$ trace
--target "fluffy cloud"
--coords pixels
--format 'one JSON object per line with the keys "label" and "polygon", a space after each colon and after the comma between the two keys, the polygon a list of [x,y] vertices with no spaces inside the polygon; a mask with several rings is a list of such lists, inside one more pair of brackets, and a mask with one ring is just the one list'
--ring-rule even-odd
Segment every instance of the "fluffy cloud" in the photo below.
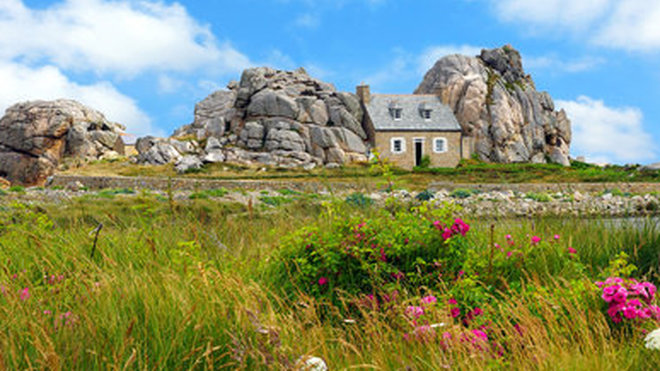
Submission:
{"label": "fluffy cloud", "polygon": [[51,66],[32,68],[17,64],[0,62],[0,80],[2,84],[0,91],[0,112],[4,113],[5,109],[16,102],[41,99],[50,100],[64,97],[77,100],[104,113],[109,120],[119,122],[127,126],[129,134],[144,135],[148,133],[161,134],[151,126],[151,122],[148,116],[139,109],[135,101],[119,92],[109,82],[101,82],[90,85],[81,85],[70,81],[58,68]]}
{"label": "fluffy cloud", "polygon": [[[41,8],[31,8],[21,0],[0,0],[0,79],[2,86],[0,93],[0,114],[10,105],[19,101],[39,99],[69,98],[78,100],[105,113],[108,118],[126,125],[129,134],[163,134],[153,128],[149,117],[141,110],[133,99],[120,92],[116,87],[128,79],[151,74],[156,77],[158,91],[162,93],[177,93],[182,87],[184,77],[195,73],[210,78],[228,74],[235,74],[251,64],[248,58],[226,42],[217,40],[207,25],[201,24],[189,15],[184,7],[178,4],[152,0],[63,0]],[[92,77],[92,83],[80,83],[78,76]]]}
{"label": "fluffy cloud", "polygon": [[610,0],[549,0],[539,1],[517,0],[488,0],[492,5],[498,18],[504,21],[523,24],[529,26],[531,30],[545,33],[550,30],[554,32],[569,31],[575,33],[576,37],[585,39],[592,44],[606,47],[638,52],[651,52],[660,51],[660,25],[657,21],[660,17],[660,2],[645,0],[628,0],[624,1]]}
{"label": "fluffy cloud", "polygon": [[0,8],[0,58],[6,60],[19,58],[24,61],[33,62],[45,61],[67,70],[90,71],[97,73],[115,73],[129,76],[149,70],[180,71],[191,71],[199,67],[215,68],[223,72],[235,72],[249,64],[249,59],[226,43],[218,43],[208,27],[200,24],[188,15],[184,7],[177,4],[168,5],[162,2],[142,1],[68,0],[44,9],[29,9],[19,0],[5,0]]}
{"label": "fluffy cloud", "polygon": [[583,96],[574,101],[556,101],[558,107],[565,109],[573,125],[573,135],[572,152],[576,155],[584,155],[591,161],[617,163],[643,162],[651,160],[656,156],[655,147],[651,135],[645,131],[642,124],[643,120],[643,114],[638,108],[628,107],[609,107],[602,101]]}
{"label": "fluffy cloud", "polygon": [[572,29],[579,29],[602,16],[612,0],[548,0],[540,1],[518,0],[499,0],[494,2],[494,6],[499,17],[506,21],[525,22],[523,23],[555,27],[568,27]]}

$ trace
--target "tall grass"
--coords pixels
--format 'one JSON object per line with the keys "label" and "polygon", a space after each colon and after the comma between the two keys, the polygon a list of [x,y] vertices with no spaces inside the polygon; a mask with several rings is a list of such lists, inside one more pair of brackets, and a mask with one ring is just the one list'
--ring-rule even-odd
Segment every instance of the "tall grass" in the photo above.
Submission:
{"label": "tall grass", "polygon": [[[145,194],[111,199],[77,199],[64,204],[4,205],[0,211],[0,281],[4,294],[0,295],[0,369],[168,369],[292,369],[303,354],[323,357],[332,369],[410,369],[414,370],[457,369],[658,369],[660,356],[643,349],[637,337],[612,331],[604,313],[592,304],[598,299],[595,292],[584,301],[568,295],[554,295],[570,285],[560,276],[547,280],[530,276],[525,285],[549,288],[534,295],[506,293],[483,304],[492,319],[497,342],[507,348],[503,358],[494,349],[476,353],[471,345],[458,340],[464,328],[440,308],[435,315],[445,331],[454,334],[454,340],[443,344],[441,336],[420,340],[405,340],[403,334],[414,328],[400,312],[365,309],[346,319],[346,310],[300,292],[291,300],[285,299],[279,283],[265,272],[283,237],[307,224],[323,222],[322,206],[305,199],[277,207],[253,207],[200,199],[177,203]],[[508,232],[520,240],[533,233],[570,239],[591,271],[585,276],[596,277],[615,253],[627,250],[645,275],[656,277],[659,230],[651,220],[613,226],[602,221],[567,220],[497,221],[496,240]],[[480,249],[490,249],[489,221],[474,221],[472,243]],[[374,208],[347,206],[340,212],[368,216]],[[103,224],[95,256],[91,256],[94,229]],[[522,337],[512,324],[520,325]],[[29,297],[20,295],[28,287]]]}

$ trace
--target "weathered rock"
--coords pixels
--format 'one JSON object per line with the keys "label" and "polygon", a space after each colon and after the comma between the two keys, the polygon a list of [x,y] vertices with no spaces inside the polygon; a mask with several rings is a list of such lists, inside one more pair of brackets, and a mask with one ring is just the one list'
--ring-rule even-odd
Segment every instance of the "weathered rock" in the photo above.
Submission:
{"label": "weathered rock", "polygon": [[222,151],[218,150],[212,150],[203,156],[201,159],[204,163],[217,163],[224,162],[226,158],[225,154]]}
{"label": "weathered rock", "polygon": [[178,161],[182,156],[171,143],[165,140],[158,141],[145,152],[138,154],[138,163],[157,165],[162,165]]}
{"label": "weathered rock", "polygon": [[213,151],[220,150],[223,148],[223,144],[215,137],[210,137],[209,139],[208,137],[205,147],[205,152],[209,152]]}
{"label": "weathered rock", "polygon": [[190,171],[197,170],[201,169],[203,165],[202,161],[196,156],[191,155],[187,155],[182,157],[176,162],[175,166],[175,170],[180,174],[186,173]]}
{"label": "weathered rock", "polygon": [[305,152],[305,143],[298,133],[294,131],[283,129],[270,129],[266,137],[265,146],[266,150],[271,151],[279,150],[299,152]]}
{"label": "weathered rock", "polygon": [[452,108],[466,135],[474,138],[474,150],[482,159],[497,162],[545,162],[546,157],[557,163],[569,165],[569,149],[572,138],[570,124],[564,111],[555,111],[555,106],[549,94],[536,91],[533,80],[523,70],[520,54],[509,45],[501,48],[483,51],[479,57],[472,57],[453,55],[442,58],[427,73],[415,93],[420,94],[436,94]]}
{"label": "weathered rock", "polygon": [[311,142],[316,145],[323,149],[329,148],[335,146],[336,140],[334,135],[330,128],[329,128],[315,126],[311,128],[310,133]]}
{"label": "weathered rock", "polygon": [[0,120],[0,175],[16,183],[27,185],[41,185],[55,170],[63,158],[70,157],[86,160],[96,159],[111,151],[124,155],[124,145],[119,133],[124,129],[121,125],[110,122],[99,112],[75,101],[62,99],[53,101],[36,101],[20,103],[8,108],[5,115]]}
{"label": "weathered rock", "polygon": [[284,94],[268,89],[261,91],[253,96],[247,110],[248,117],[282,117],[292,119],[296,119],[298,116],[299,109],[295,100]]}
{"label": "weathered rock", "polygon": [[367,149],[364,141],[353,132],[345,128],[332,128],[332,132],[335,137],[337,141],[344,150],[348,152],[353,152],[362,154],[366,153]]}

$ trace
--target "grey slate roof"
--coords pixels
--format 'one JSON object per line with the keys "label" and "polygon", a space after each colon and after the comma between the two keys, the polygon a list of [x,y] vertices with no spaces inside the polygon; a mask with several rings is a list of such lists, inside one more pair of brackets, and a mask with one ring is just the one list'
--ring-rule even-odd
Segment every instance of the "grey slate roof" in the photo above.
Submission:
{"label": "grey slate roof", "polygon": [[[371,120],[376,131],[460,131],[461,127],[451,109],[446,105],[442,103],[438,96],[430,95],[389,95],[373,94],[370,98],[370,103],[366,105],[367,112]],[[402,116],[401,120],[395,120],[390,110],[393,107],[402,109]],[[431,120],[424,119],[421,113],[420,109],[426,109],[431,110]]]}

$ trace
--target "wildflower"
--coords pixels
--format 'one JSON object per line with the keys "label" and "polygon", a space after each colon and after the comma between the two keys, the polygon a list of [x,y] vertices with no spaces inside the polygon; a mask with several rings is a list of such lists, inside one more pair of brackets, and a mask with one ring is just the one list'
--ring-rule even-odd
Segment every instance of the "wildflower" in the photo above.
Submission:
{"label": "wildflower", "polygon": [[408,306],[405,311],[406,315],[410,316],[416,319],[420,318],[424,313],[424,308],[417,306]]}
{"label": "wildflower", "polygon": [[43,313],[45,315],[49,315],[53,313],[49,310],[44,310]]}
{"label": "wildflower", "polygon": [[323,286],[329,283],[328,279],[326,277],[321,277],[318,281],[319,286]]}
{"label": "wildflower", "polygon": [[573,255],[576,254],[577,254],[577,250],[572,247],[569,247],[568,250],[569,254]]}
{"label": "wildflower", "polygon": [[399,272],[391,274],[391,277],[397,280],[403,279],[404,278],[404,274],[403,273],[399,271]]}
{"label": "wildflower", "polygon": [[455,307],[450,310],[451,317],[456,318],[460,316],[460,308],[456,307]]}
{"label": "wildflower", "polygon": [[554,236],[554,240],[557,241],[560,239],[560,235],[556,234]]}
{"label": "wildflower", "polygon": [[448,304],[453,305],[457,305],[457,301],[453,298],[452,298],[448,300]]}
{"label": "wildflower", "polygon": [[509,234],[508,233],[505,237],[507,241],[509,241],[513,239],[511,235]]}
{"label": "wildflower", "polygon": [[470,230],[470,226],[461,219],[459,218],[455,220],[455,225],[451,228],[455,230],[455,231],[463,236],[466,236],[467,232]]}
{"label": "wildflower", "polygon": [[437,302],[437,298],[434,296],[430,295],[421,299],[422,304],[433,304]]}
{"label": "wildflower", "polygon": [[28,287],[27,287],[22,290],[21,291],[20,296],[20,300],[25,301],[29,299],[31,295]]}
{"label": "wildflower", "polygon": [[448,240],[449,239],[453,236],[452,232],[449,228],[445,228],[443,233],[442,236],[444,240]]}
{"label": "wildflower", "polygon": [[513,253],[512,251],[508,251],[506,255],[508,257],[506,258],[511,258],[513,254]]}
{"label": "wildflower", "polygon": [[648,334],[645,338],[645,347],[648,349],[656,350],[660,350],[660,329],[656,329]]}
{"label": "wildflower", "polygon": [[532,245],[537,245],[541,242],[541,238],[537,236],[533,236],[532,235],[531,240]]}
{"label": "wildflower", "polygon": [[497,243],[496,244],[495,242],[494,247],[502,252],[504,251],[502,247]]}

